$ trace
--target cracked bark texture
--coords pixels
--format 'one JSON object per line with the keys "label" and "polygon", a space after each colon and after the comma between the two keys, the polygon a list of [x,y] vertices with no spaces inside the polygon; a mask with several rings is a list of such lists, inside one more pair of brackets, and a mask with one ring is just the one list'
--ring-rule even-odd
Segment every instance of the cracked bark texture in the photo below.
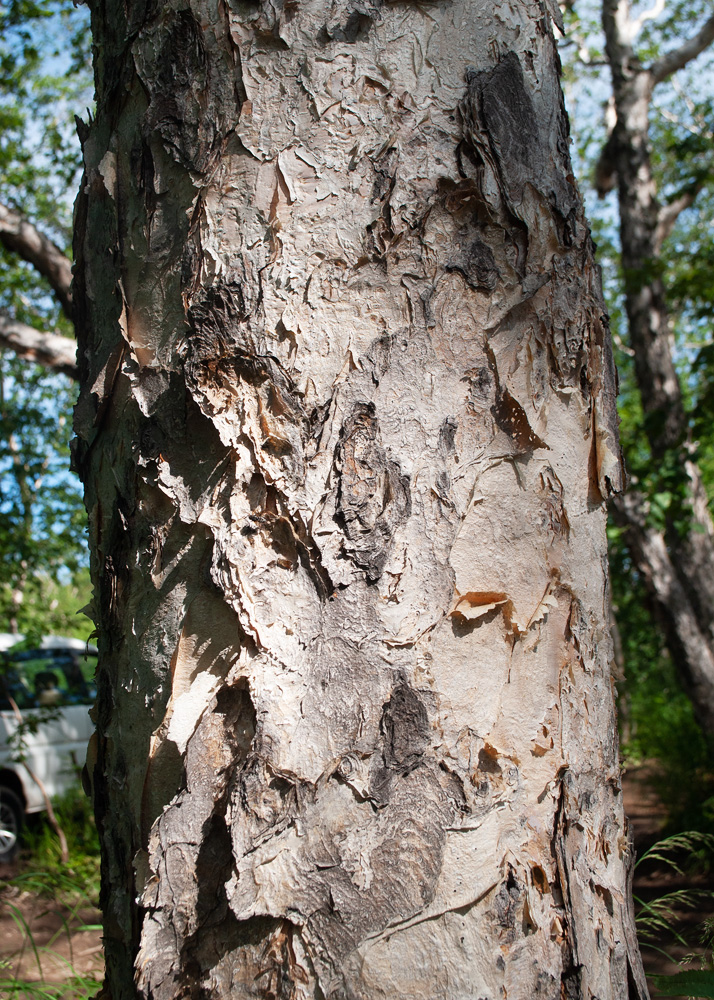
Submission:
{"label": "cracked bark texture", "polygon": [[108,989],[113,1000],[189,997],[338,998],[645,998],[627,884],[632,858],[623,815],[610,669],[604,499],[621,485],[614,374],[599,277],[568,159],[568,133],[548,10],[538,2],[355,3],[351,0],[265,3],[183,0],[165,5],[94,3],[98,111],[84,142],[86,176],[78,207],[76,286],[82,381],[75,452],[90,515],[100,659],[96,733],[88,764],[101,832]]}

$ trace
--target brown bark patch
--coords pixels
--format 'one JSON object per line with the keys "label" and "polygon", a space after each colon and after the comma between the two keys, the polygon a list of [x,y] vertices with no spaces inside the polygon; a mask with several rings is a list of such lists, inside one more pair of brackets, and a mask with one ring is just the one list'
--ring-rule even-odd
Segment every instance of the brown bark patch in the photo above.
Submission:
{"label": "brown bark patch", "polygon": [[411,512],[409,477],[402,474],[398,464],[389,458],[382,444],[374,403],[358,403],[344,423],[337,458],[340,477],[337,505],[337,513],[344,526],[343,550],[355,564],[365,569],[368,580],[374,582],[379,578],[387,561],[396,529],[408,518]]}

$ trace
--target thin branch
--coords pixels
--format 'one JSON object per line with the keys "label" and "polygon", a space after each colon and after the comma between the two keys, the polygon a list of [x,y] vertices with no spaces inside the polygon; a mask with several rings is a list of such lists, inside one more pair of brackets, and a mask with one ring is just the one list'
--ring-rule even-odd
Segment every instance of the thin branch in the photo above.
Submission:
{"label": "thin branch", "polygon": [[714,14],[703,25],[697,33],[677,48],[666,54],[660,59],[654,62],[650,68],[653,84],[660,83],[673,73],[682,68],[695,58],[714,42]]}
{"label": "thin branch", "polygon": [[694,203],[699,187],[691,188],[661,207],[659,211],[655,233],[655,244],[658,251],[661,247],[664,241],[671,233],[680,214]]}
{"label": "thin branch", "polygon": [[36,268],[49,282],[56,294],[67,317],[72,318],[71,281],[71,262],[61,249],[51,240],[42,233],[18,211],[0,203],[0,242],[8,249],[17,253]]}
{"label": "thin branch", "polygon": [[659,112],[664,119],[676,125],[686,131],[690,134],[699,137],[703,137],[710,140],[714,139],[714,132],[705,128],[699,127],[699,122],[696,127],[684,121],[676,115],[664,108],[659,108]]}
{"label": "thin branch", "polygon": [[666,0],[655,0],[654,6],[649,10],[644,12],[638,17],[631,22],[632,40],[638,35],[646,21],[655,19],[661,15],[664,11],[666,6]]}
{"label": "thin branch", "polygon": [[8,348],[24,359],[34,361],[52,370],[61,372],[73,379],[78,380],[79,374],[76,359],[76,343],[68,338],[52,333],[39,331],[30,326],[0,314],[0,348]]}

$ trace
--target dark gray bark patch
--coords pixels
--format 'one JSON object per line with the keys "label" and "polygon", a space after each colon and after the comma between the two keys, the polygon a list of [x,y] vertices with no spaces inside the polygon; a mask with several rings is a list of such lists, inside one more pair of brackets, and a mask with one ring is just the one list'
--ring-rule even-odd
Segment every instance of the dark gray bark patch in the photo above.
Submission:
{"label": "dark gray bark patch", "polygon": [[384,707],[382,719],[380,726],[384,742],[384,758],[386,766],[393,770],[402,772],[414,766],[422,755],[429,741],[429,727],[427,710],[415,691],[407,684],[406,680],[401,679],[393,691],[390,700]]}
{"label": "dark gray bark patch", "polygon": [[246,491],[252,512],[240,530],[243,536],[261,534],[266,545],[274,550],[279,565],[285,568],[293,568],[299,563],[314,583],[317,594],[325,601],[334,591],[334,586],[328,572],[322,564],[321,552],[298,514],[290,510],[279,490],[275,487],[266,483],[262,476],[254,475]]}
{"label": "dark gray bark patch", "polygon": [[396,335],[386,333],[373,341],[363,357],[363,364],[368,365],[371,372],[371,378],[375,385],[379,385],[380,380],[389,369],[392,362],[392,356]]}
{"label": "dark gray bark patch", "polygon": [[541,473],[542,493],[542,525],[557,538],[568,538],[570,531],[569,519],[563,501],[564,492],[562,484],[551,466],[547,464]]}
{"label": "dark gray bark patch", "polygon": [[400,466],[388,457],[382,444],[374,403],[356,405],[343,425],[336,463],[339,471],[339,484],[337,502],[337,514],[344,527],[343,547],[346,554],[358,566],[365,569],[367,578],[372,582],[378,579],[389,556],[394,535],[398,526],[406,521],[411,512],[409,477],[401,474]]}
{"label": "dark gray bark patch", "polygon": [[537,167],[542,164],[542,141],[533,102],[527,90],[519,58],[514,52],[509,52],[493,69],[485,73],[466,74],[470,94],[480,102],[480,110],[493,147],[498,151],[498,158],[510,198],[521,201],[524,185],[531,180]]}
{"label": "dark gray bark patch", "polygon": [[279,945],[285,941],[285,929],[289,922],[281,919],[261,917],[238,921],[229,909],[223,920],[211,928],[211,933],[202,936],[186,969],[184,992],[178,996],[203,1000],[209,996],[217,1000],[229,1000],[236,997],[263,999],[270,996],[286,1000],[292,996],[290,975],[291,963],[284,960],[285,952]]}
{"label": "dark gray bark patch", "polygon": [[[560,259],[556,257],[553,262],[553,276],[550,286],[554,291],[551,300],[551,322],[544,338],[549,350],[552,373],[551,383],[554,388],[578,388],[587,401],[591,393],[588,369],[591,333],[589,325],[599,325],[602,321],[583,312],[580,286],[572,280],[573,271],[582,269],[583,261],[569,254]],[[603,327],[607,334],[602,340],[611,341],[606,318]]]}
{"label": "dark gray bark patch", "polygon": [[456,449],[455,441],[458,428],[458,424],[455,418],[448,416],[443,422],[440,428],[439,435],[439,451],[443,457],[447,457],[453,454]]}
{"label": "dark gray bark patch", "polygon": [[310,422],[292,378],[279,362],[252,333],[249,320],[257,307],[256,290],[247,278],[214,284],[194,301],[188,311],[189,328],[185,346],[185,369],[193,394],[209,417],[220,412],[242,410],[244,394],[257,397],[257,411],[263,416],[260,429],[251,439],[253,447],[264,451],[279,461],[287,476],[294,481],[302,481],[305,466],[304,445],[310,433]]}
{"label": "dark gray bark patch", "polygon": [[495,398],[495,378],[489,366],[483,366],[469,370],[463,380],[468,382],[469,390],[468,407],[477,413],[490,406]]}
{"label": "dark gray bark patch", "polygon": [[235,786],[231,794],[241,814],[240,823],[232,828],[234,854],[239,857],[244,853],[247,845],[253,845],[269,834],[274,836],[293,822],[297,811],[297,790],[294,782],[276,773],[270,766],[266,758],[269,754],[269,747],[260,748],[260,737],[256,747],[237,777]]}
{"label": "dark gray bark patch", "polygon": [[490,292],[495,290],[499,281],[500,273],[497,267],[494,255],[490,247],[479,239],[474,239],[462,252],[458,260],[447,262],[446,269],[450,271],[457,271],[462,274],[469,286],[479,291]]}
{"label": "dark gray bark patch", "polygon": [[402,676],[393,689],[390,699],[383,707],[380,729],[382,744],[381,760],[376,759],[370,782],[370,794],[376,805],[383,806],[391,799],[398,776],[407,774],[419,764],[429,743],[429,725],[427,709],[417,693]]}
{"label": "dark gray bark patch", "polygon": [[503,942],[507,944],[514,942],[521,932],[520,923],[526,891],[524,885],[516,877],[513,869],[509,866],[507,877],[501,885],[494,899],[493,911],[497,924],[501,927],[500,936]]}
{"label": "dark gray bark patch", "polygon": [[324,47],[335,41],[350,44],[365,41],[368,37],[374,18],[371,14],[356,10],[348,15],[344,23],[335,25],[323,25],[316,37],[317,45]]}
{"label": "dark gray bark patch", "polygon": [[[248,283],[231,282],[212,287],[188,309],[189,331],[186,344],[186,369],[190,383],[200,391],[204,405],[213,409],[237,405],[236,387],[242,385],[260,396],[261,408],[279,423],[308,425],[308,420],[292,379],[276,358],[266,352],[263,346],[254,339],[247,322],[256,304],[250,298],[252,291]],[[267,433],[263,445],[267,448],[292,450],[287,435]]]}
{"label": "dark gray bark patch", "polygon": [[344,863],[325,868],[320,874],[326,896],[325,905],[314,911],[307,922],[307,930],[316,947],[316,965],[320,964],[320,982],[327,997],[341,1000],[345,997],[364,997],[363,992],[353,989],[360,979],[360,958],[354,949],[368,936],[419,913],[433,900],[443,861],[446,829],[456,812],[444,791],[433,767],[424,764],[401,778],[387,807],[379,812],[373,822],[374,846],[370,852],[369,862],[373,875],[369,888],[362,890],[355,885]]}
{"label": "dark gray bark patch", "polygon": [[366,690],[378,688],[380,683],[380,669],[378,657],[368,648],[360,648],[352,641],[340,636],[328,638],[320,637],[310,644],[306,654],[308,686],[302,705],[303,714],[309,721],[309,734],[318,733],[324,744],[330,746],[337,758],[352,753],[371,753],[378,738],[379,715],[377,706],[372,706],[364,694]]}
{"label": "dark gray bark patch", "polygon": [[245,325],[256,307],[255,292],[249,281],[234,279],[229,281],[219,282],[201,291],[193,300],[187,314],[190,327],[190,336],[187,346],[189,360],[193,363],[211,364],[235,353],[246,358],[246,364],[254,358],[254,378],[262,371],[257,346]]}
{"label": "dark gray bark patch", "polygon": [[372,202],[388,203],[390,197],[394,188],[399,161],[399,151],[392,145],[372,161],[375,177],[371,197]]}
{"label": "dark gray bark patch", "polygon": [[[564,178],[572,174],[567,151],[567,120],[563,106],[559,106],[557,128],[552,130],[548,121],[544,121],[531,95],[518,55],[509,51],[492,70],[481,72],[467,71],[467,93],[460,106],[465,128],[465,139],[477,161],[487,159],[496,163],[505,203],[514,217],[521,219],[520,207],[528,185],[541,192],[566,225],[562,229],[563,243],[572,243],[572,224],[578,202],[575,187]],[[557,132],[556,149],[551,149],[550,136],[553,131]]]}
{"label": "dark gray bark patch", "polygon": [[[230,451],[221,441],[216,428],[206,417],[181,383],[180,393],[167,392],[163,398],[162,407],[143,419],[137,434],[142,448],[138,462],[148,487],[157,487],[158,460],[166,462],[176,482],[180,516],[187,522],[201,510],[207,496],[212,495],[222,488],[229,489],[232,485],[229,466]],[[199,534],[200,525],[193,528]]]}
{"label": "dark gray bark patch", "polygon": [[135,63],[149,98],[149,106],[144,119],[143,138],[147,145],[154,134],[160,135],[164,146],[177,163],[189,170],[201,173],[210,169],[219,153],[221,145],[244,97],[240,73],[236,71],[233,52],[227,37],[220,46],[211,38],[210,54],[203,28],[189,8],[176,11],[168,11],[142,32],[135,48]]}
{"label": "dark gray bark patch", "polygon": [[[325,998],[361,997],[359,945],[368,937],[421,912],[433,899],[441,870],[447,829],[465,805],[463,789],[428,756],[429,722],[425,702],[403,677],[398,677],[383,709],[381,726],[364,722],[382,771],[390,777],[389,793],[380,804],[357,795],[337,771],[332,781],[309,784],[291,775],[277,773],[269,766],[276,749],[258,733],[249,756],[231,793],[233,855],[240,872],[230,904],[239,918],[254,904],[250,860],[268,844],[267,857],[281,849],[290,851],[290,884],[276,894],[283,901],[270,915],[298,921]],[[332,677],[315,676],[318,690],[325,679],[324,700],[332,707],[341,690],[336,646]],[[347,714],[345,734],[331,728],[335,750],[341,752],[340,742],[357,746],[363,737],[354,733],[354,704]],[[294,837],[290,828],[320,830],[320,836]],[[356,828],[365,831],[358,847],[346,833]],[[369,750],[356,751],[357,758],[369,756]],[[314,719],[314,704],[304,709]],[[370,875],[366,881],[360,875],[366,868]]]}

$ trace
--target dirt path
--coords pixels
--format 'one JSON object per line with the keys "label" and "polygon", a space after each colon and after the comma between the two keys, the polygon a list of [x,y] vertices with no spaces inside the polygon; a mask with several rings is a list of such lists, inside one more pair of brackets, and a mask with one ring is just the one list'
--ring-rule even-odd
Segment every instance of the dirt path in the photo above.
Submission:
{"label": "dirt path", "polygon": [[50,899],[18,891],[11,886],[0,894],[0,959],[8,962],[8,967],[3,974],[31,982],[59,983],[76,976],[101,980],[103,973],[103,961],[99,911],[92,909],[80,909],[59,905]]}

